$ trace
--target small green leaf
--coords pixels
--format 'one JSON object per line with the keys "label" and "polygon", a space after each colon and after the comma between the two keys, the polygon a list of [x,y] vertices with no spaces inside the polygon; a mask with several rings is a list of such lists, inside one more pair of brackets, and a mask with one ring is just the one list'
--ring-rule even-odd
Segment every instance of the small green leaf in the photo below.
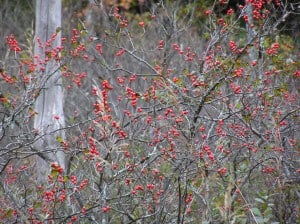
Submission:
{"label": "small green leaf", "polygon": [[61,27],[57,27],[56,29],[56,33],[58,33],[63,29]]}
{"label": "small green leaf", "polygon": [[79,22],[77,25],[77,29],[80,31],[83,29],[83,25]]}
{"label": "small green leaf", "polygon": [[268,223],[269,219],[267,218],[257,217],[256,220],[257,223],[262,224]]}
{"label": "small green leaf", "polygon": [[64,142],[63,138],[61,136],[57,136],[56,139],[57,142],[62,143]]}
{"label": "small green leaf", "polygon": [[69,178],[68,176],[64,176],[64,182],[68,182]]}
{"label": "small green leaf", "polygon": [[57,178],[59,174],[60,173],[56,170],[52,169],[51,172],[51,177],[53,178]]}
{"label": "small green leaf", "polygon": [[41,202],[34,202],[34,203],[33,207],[36,208],[41,208],[42,204]]}
{"label": "small green leaf", "polygon": [[204,37],[206,40],[210,39],[210,33],[206,32],[205,34],[204,32]]}
{"label": "small green leaf", "polygon": [[6,212],[6,214],[8,218],[12,217],[13,211],[13,209],[8,209]]}
{"label": "small green leaf", "polygon": [[75,121],[75,117],[70,117],[69,120],[70,123],[74,123]]}
{"label": "small green leaf", "polygon": [[252,211],[255,216],[262,217],[262,215],[259,209],[257,208],[252,208]]}
{"label": "small green leaf", "polygon": [[260,198],[255,198],[255,202],[256,201],[260,203],[265,203],[265,201]]}

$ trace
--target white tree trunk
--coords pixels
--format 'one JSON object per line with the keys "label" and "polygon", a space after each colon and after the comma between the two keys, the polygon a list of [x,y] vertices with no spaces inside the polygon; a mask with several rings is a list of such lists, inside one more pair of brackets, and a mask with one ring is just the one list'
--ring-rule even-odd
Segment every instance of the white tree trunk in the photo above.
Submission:
{"label": "white tree trunk", "polygon": [[[50,60],[47,64],[44,72],[38,73],[41,91],[36,100],[35,109],[37,113],[34,122],[34,127],[38,132],[39,139],[33,147],[41,153],[37,158],[36,166],[37,170],[37,177],[40,182],[44,182],[45,181],[50,170],[50,162],[56,162],[63,168],[65,168],[65,156],[63,151],[61,151],[60,142],[56,139],[64,139],[64,133],[62,129],[65,125],[63,107],[63,92],[61,84],[61,73],[59,69],[59,64],[53,60]],[[61,0],[36,0],[36,12],[35,37],[40,39],[43,44],[52,37],[50,36],[55,33],[61,26]],[[36,61],[37,65],[39,60],[45,60],[45,48],[40,47],[38,43],[36,42],[34,50],[34,54],[40,58]],[[55,41],[52,41],[51,47],[54,48],[61,45],[61,35],[58,31]],[[43,158],[48,157],[48,162]]]}

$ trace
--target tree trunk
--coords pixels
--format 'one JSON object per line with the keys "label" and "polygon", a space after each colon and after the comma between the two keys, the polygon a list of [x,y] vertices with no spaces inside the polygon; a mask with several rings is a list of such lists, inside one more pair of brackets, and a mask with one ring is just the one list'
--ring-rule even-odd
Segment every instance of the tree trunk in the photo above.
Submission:
{"label": "tree trunk", "polygon": [[[65,168],[65,157],[64,153],[61,149],[59,140],[64,139],[64,133],[62,129],[65,125],[63,107],[63,92],[61,82],[61,73],[59,69],[59,63],[51,58],[50,61],[46,64],[44,72],[38,72],[40,92],[36,100],[35,109],[37,113],[34,122],[34,128],[37,130],[39,139],[34,146],[39,153],[36,164],[37,178],[41,183],[47,180],[47,175],[50,170],[50,162],[57,162],[62,168]],[[61,45],[61,33],[56,30],[61,27],[61,0],[36,0],[36,12],[35,37],[40,39],[43,44],[48,40],[50,40],[52,35],[56,33],[56,38],[51,41],[51,49]],[[40,47],[36,40],[34,51],[34,55],[38,56],[35,62],[38,66],[37,71],[42,65],[38,63],[45,60],[45,47]]]}

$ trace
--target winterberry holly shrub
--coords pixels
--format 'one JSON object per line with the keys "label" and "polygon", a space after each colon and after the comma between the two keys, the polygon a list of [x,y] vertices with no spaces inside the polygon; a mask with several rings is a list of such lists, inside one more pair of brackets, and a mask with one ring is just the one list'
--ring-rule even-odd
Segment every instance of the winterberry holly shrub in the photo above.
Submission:
{"label": "winterberry holly shrub", "polygon": [[[46,51],[46,58],[42,60],[18,43],[13,34],[6,37],[7,54],[1,58],[2,66],[0,73],[1,96],[0,101],[0,221],[7,223],[248,223],[299,223],[299,185],[300,181],[299,150],[299,101],[300,71],[298,46],[292,38],[278,30],[294,12],[288,3],[276,1],[254,1],[250,0],[233,8],[228,8],[225,13],[217,13],[213,6],[195,12],[192,4],[186,6],[165,2],[154,4],[149,11],[139,15],[133,15],[116,7],[107,10],[96,4],[90,9],[103,14],[101,32],[94,38],[95,26],[82,22],[62,39],[62,46],[53,48],[51,43],[57,37],[55,32],[45,44],[36,38],[32,41]],[[57,148],[35,148],[34,143],[43,137],[33,127],[33,120],[36,115],[34,107],[35,100],[50,74],[43,73],[45,65],[54,61],[62,73],[64,91],[65,137],[46,133],[57,140]],[[47,160],[51,167],[45,182],[37,182],[35,162],[37,156]],[[67,166],[64,170],[56,161],[48,161],[47,154],[51,151],[63,151],[67,159]],[[192,20],[201,14],[201,30]],[[53,122],[60,122],[61,116],[53,115]],[[225,1],[217,2],[226,6]]]}

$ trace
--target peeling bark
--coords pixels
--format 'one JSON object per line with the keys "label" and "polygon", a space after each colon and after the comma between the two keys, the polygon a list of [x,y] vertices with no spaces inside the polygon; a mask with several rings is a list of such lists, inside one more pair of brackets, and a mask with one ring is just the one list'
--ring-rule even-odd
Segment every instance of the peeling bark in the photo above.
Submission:
{"label": "peeling bark", "polygon": [[[34,121],[34,128],[37,130],[39,139],[35,144],[35,149],[44,154],[48,154],[47,158],[50,158],[51,161],[47,161],[40,156],[37,156],[36,167],[38,180],[41,182],[45,181],[50,170],[50,162],[57,162],[62,168],[65,168],[65,156],[63,151],[61,151],[60,144],[57,139],[64,139],[64,133],[62,129],[65,125],[63,107],[63,92],[61,82],[61,73],[59,69],[59,63],[51,59],[46,65],[44,72],[38,72],[39,79],[38,88],[40,88],[38,96],[35,105],[35,110],[37,114]],[[61,0],[36,0],[36,7],[35,39],[40,38],[41,42],[44,43],[51,38],[51,37],[55,32],[57,36],[51,43],[51,49],[61,45],[61,33],[56,31],[61,27]],[[36,42],[34,50],[34,55],[39,57],[36,60],[37,65],[40,66],[38,61],[44,61],[45,57],[45,48],[40,47]]]}

